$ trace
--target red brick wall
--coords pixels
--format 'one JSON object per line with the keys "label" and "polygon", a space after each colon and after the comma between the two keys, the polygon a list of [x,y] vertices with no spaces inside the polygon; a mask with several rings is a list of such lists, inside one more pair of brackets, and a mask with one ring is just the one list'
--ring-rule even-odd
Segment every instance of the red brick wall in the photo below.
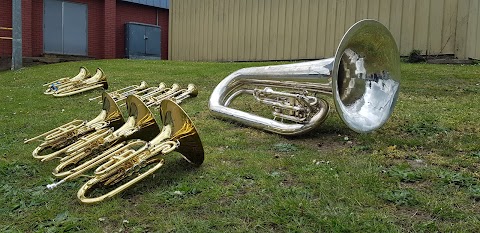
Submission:
{"label": "red brick wall", "polygon": [[[150,7],[142,5],[125,2],[117,2],[116,34],[117,40],[116,52],[117,58],[121,58],[125,57],[125,23],[129,22],[133,22],[149,24],[156,25],[157,21],[157,8]],[[168,59],[168,10],[162,9],[158,9],[158,24],[161,28],[161,59]]]}
{"label": "red brick wall", "polygon": [[[31,34],[30,34],[32,39],[31,40],[32,52],[31,56],[41,56],[43,53],[43,0],[35,0],[33,1],[32,2],[32,7],[31,22],[32,24],[31,29],[32,27]],[[25,25],[24,22],[23,25]],[[22,31],[25,32],[25,30]]]}
{"label": "red brick wall", "polygon": [[[125,57],[125,41],[124,24],[127,22],[136,22],[156,25],[157,19],[157,8],[115,0],[70,0],[68,1],[87,4],[88,12],[88,56],[96,58],[121,58]],[[22,0],[22,44],[23,56],[41,56],[43,53],[43,0]],[[168,10],[162,9],[158,9],[158,23],[162,30],[161,41],[162,59],[168,59]],[[0,0],[0,26],[5,27],[12,27],[12,0]],[[11,56],[11,40],[0,40],[0,56]],[[0,36],[11,37],[11,31],[0,30]]]}
{"label": "red brick wall", "polygon": [[[0,27],[12,27],[12,10],[11,12],[12,6],[11,1],[0,1]],[[12,46],[11,47],[12,43],[11,40],[6,40],[0,39],[0,56],[11,56]],[[8,30],[0,30],[0,37],[12,37],[12,32]]]}
{"label": "red brick wall", "polygon": [[161,59],[166,60],[168,59],[168,39],[169,33],[168,35],[169,30],[168,25],[169,27],[169,11],[166,9],[158,9],[158,23],[161,28],[161,33],[162,31],[161,38]]}
{"label": "red brick wall", "polygon": [[104,54],[103,58],[116,58],[116,52],[115,48],[116,44],[116,38],[119,36],[115,34],[116,24],[116,10],[117,12],[116,5],[116,0],[104,0],[104,33],[103,37],[104,41]]}
{"label": "red brick wall", "polygon": [[21,4],[22,4],[22,52],[23,56],[31,56],[32,54],[32,1],[29,1],[23,0]]}
{"label": "red brick wall", "polygon": [[[42,54],[43,48],[43,36],[42,31],[43,25],[42,21],[43,15],[43,0],[22,0],[22,52],[23,56],[38,56]],[[12,27],[12,1],[4,1],[0,1],[0,27]],[[0,56],[11,56],[12,46],[11,40],[0,40]],[[11,37],[12,35],[11,31],[4,30],[0,30],[0,36],[7,37]]]}

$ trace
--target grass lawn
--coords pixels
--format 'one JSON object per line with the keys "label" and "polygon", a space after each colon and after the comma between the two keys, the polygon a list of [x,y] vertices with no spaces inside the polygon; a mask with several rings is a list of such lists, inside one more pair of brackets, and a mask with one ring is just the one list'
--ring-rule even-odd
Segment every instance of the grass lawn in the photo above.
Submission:
{"label": "grass lawn", "polygon": [[[480,65],[465,66],[455,65],[402,64],[402,79],[400,95],[393,115],[381,129],[369,134],[358,134],[345,127],[332,106],[328,118],[317,131],[298,137],[285,137],[214,118],[208,111],[208,98],[214,87],[231,72],[244,67],[267,65],[276,63],[205,63],[166,61],[118,60],[95,60],[28,67],[15,72],[7,71],[0,72],[2,104],[0,110],[0,232],[57,232],[70,231],[103,232],[240,232],[250,231],[265,232],[409,232],[480,232]],[[38,143],[24,144],[23,140],[37,135],[74,119],[90,120],[100,113],[101,106],[95,102],[89,102],[88,98],[100,95],[100,90],[63,98],[56,98],[42,94],[44,90],[43,83],[76,73],[82,64],[92,72],[100,66],[108,76],[110,91],[145,81],[152,86],[164,81],[168,86],[176,82],[183,86],[193,82],[199,89],[198,97],[185,100],[181,105],[197,126],[205,151],[205,162],[198,168],[189,165],[179,154],[173,153],[166,156],[166,164],[157,172],[116,197],[94,205],[83,205],[76,198],[77,191],[88,178],[83,177],[67,183],[53,190],[47,190],[45,185],[53,182],[52,170],[59,161],[40,162],[30,155]]]}

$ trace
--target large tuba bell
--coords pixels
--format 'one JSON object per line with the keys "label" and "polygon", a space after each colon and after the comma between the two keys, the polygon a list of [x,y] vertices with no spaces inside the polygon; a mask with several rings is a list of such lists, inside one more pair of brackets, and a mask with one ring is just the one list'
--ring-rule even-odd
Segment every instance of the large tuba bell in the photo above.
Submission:
{"label": "large tuba bell", "polygon": [[158,126],[152,113],[138,97],[131,95],[126,99],[128,115],[127,121],[121,127],[114,131],[111,129],[103,128],[80,138],[74,143],[68,146],[64,152],[64,156],[60,160],[60,164],[54,169],[53,174],[58,177],[63,177],[72,174],[72,167],[74,167],[95,155],[100,154],[116,144],[131,139],[136,139],[149,140],[155,137],[160,131]]}
{"label": "large tuba bell", "polygon": [[[196,129],[193,123],[185,112],[176,103],[171,100],[163,100],[160,105],[161,118],[163,123],[162,131],[155,138],[148,142],[144,141],[134,140],[123,146],[102,157],[102,161],[107,160],[95,170],[93,178],[85,183],[78,191],[77,196],[82,203],[91,203],[98,202],[111,197],[123,191],[159,169],[164,163],[163,156],[173,151],[180,152],[187,161],[197,166],[202,164],[204,159],[204,150]],[[113,187],[112,190],[94,197],[87,197],[87,195],[97,189],[100,185]],[[79,171],[65,178],[59,182],[48,186],[52,188],[68,180],[77,177],[85,171],[80,170]],[[127,180],[130,176],[134,176],[134,178]],[[145,171],[140,170],[145,167]]]}
{"label": "large tuba bell", "polygon": [[108,85],[106,76],[102,69],[97,68],[96,73],[92,77],[85,79],[67,82],[67,83],[57,86],[53,84],[49,87],[53,91],[52,95],[56,97],[63,97],[72,95],[76,94],[101,87],[105,90],[108,89]]}
{"label": "large tuba bell", "polygon": [[[370,132],[382,126],[391,115],[398,97],[400,78],[400,58],[397,46],[394,39],[388,29],[377,21],[366,19],[358,22],[348,29],[337,48],[335,57],[326,59],[293,64],[245,68],[232,73],[219,83],[210,96],[209,107],[214,115],[223,118],[238,121],[246,125],[272,132],[285,135],[298,135],[313,130],[323,122],[327,115],[329,109],[327,101],[318,98],[320,94],[333,96],[333,100],[340,117],[352,130],[362,133]],[[241,94],[248,94],[253,95],[255,99],[274,108],[274,119],[270,119],[229,107],[232,101]]]}
{"label": "large tuba bell", "polygon": [[50,87],[43,93],[46,94],[52,94],[56,91],[57,91],[60,86],[66,85],[70,83],[81,81],[91,77],[91,75],[87,68],[82,66],[80,69],[78,74],[72,78],[67,78],[69,77],[59,79],[45,84],[43,85]]}
{"label": "large tuba bell", "polygon": [[[23,143],[28,143],[32,141],[40,141],[41,143],[32,153],[33,157],[44,161],[49,160],[63,153],[68,149],[67,147],[73,143],[79,138],[90,133],[107,127],[117,129],[125,123],[120,109],[110,95],[103,91],[102,96],[102,109],[99,115],[90,121],[74,120],[33,138],[27,140]],[[53,152],[50,153],[42,153],[49,150]]]}

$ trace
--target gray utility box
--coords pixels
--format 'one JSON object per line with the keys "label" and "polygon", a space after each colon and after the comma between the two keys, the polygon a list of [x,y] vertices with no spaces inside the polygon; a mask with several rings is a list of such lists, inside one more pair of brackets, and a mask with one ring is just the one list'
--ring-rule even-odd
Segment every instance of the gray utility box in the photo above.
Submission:
{"label": "gray utility box", "polygon": [[126,57],[134,59],[161,59],[161,29],[159,26],[139,23],[138,23],[130,22],[125,24],[125,35]]}

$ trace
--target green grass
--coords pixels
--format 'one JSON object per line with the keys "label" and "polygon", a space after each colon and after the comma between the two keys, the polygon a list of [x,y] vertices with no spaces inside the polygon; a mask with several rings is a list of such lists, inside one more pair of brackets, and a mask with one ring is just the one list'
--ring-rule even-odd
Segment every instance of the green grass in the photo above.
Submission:
{"label": "green grass", "polygon": [[[0,232],[62,232],[75,231],[98,232],[243,232],[247,231],[268,232],[436,232],[480,232],[480,66],[402,64],[401,92],[395,111],[384,127],[370,134],[357,134],[344,125],[333,108],[321,128],[304,136],[285,137],[214,118],[208,111],[208,99],[214,87],[226,76],[237,69],[276,63],[205,63],[166,61],[96,60],[30,67],[14,72],[8,71],[0,72],[2,105],[0,111]],[[111,91],[146,80],[152,86],[164,81],[168,86],[175,82],[183,86],[194,82],[199,88],[199,96],[185,101],[182,105],[197,127],[205,149],[205,163],[198,168],[192,167],[177,154],[173,153],[167,156],[165,165],[159,171],[112,199],[93,205],[82,205],[76,198],[77,190],[88,178],[80,178],[50,191],[44,187],[53,181],[51,172],[58,161],[40,162],[32,157],[31,152],[38,144],[23,144],[23,140],[37,135],[73,119],[90,120],[99,113],[101,106],[87,99],[101,94],[99,90],[64,98],[43,95],[43,83],[76,73],[81,64],[93,71],[99,66],[107,73]]]}

